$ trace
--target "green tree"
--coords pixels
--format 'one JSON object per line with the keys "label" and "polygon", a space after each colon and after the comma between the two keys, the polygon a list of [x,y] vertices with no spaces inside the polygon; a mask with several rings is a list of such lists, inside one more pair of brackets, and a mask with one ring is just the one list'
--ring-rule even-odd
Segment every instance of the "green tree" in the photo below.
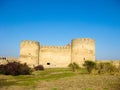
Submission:
{"label": "green tree", "polygon": [[14,75],[12,76],[21,75],[27,75],[31,74],[32,70],[31,69],[26,63],[22,64],[18,62],[8,62],[8,63],[4,65],[0,65],[0,69],[1,67],[0,72],[1,73],[7,75]]}
{"label": "green tree", "polygon": [[88,73],[91,73],[94,68],[95,68],[96,64],[95,62],[88,60],[84,62],[83,66],[87,69]]}
{"label": "green tree", "polygon": [[71,68],[73,72],[79,71],[77,70],[80,69],[79,65],[77,63],[73,62],[74,63],[71,63],[67,66]]}

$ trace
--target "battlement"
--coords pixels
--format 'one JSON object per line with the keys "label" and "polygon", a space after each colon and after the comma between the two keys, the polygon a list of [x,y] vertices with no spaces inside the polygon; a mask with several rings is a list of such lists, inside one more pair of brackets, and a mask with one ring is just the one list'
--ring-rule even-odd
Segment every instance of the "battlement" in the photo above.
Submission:
{"label": "battlement", "polygon": [[84,60],[93,60],[94,62],[95,58],[95,40],[90,38],[75,38],[77,39],[73,39],[72,42],[69,43],[63,46],[54,46],[40,45],[39,42],[35,41],[27,40],[21,41],[20,52],[20,61],[24,63],[26,63],[33,66],[38,65],[40,64],[45,66],[46,67],[68,67],[68,66],[71,62],[75,62],[82,66],[84,62]]}
{"label": "battlement", "polygon": [[75,38],[77,39],[73,39],[72,42],[95,42],[95,40],[90,38]]}
{"label": "battlement", "polygon": [[71,47],[67,46],[40,46],[40,48],[51,48],[64,49],[69,49]]}
{"label": "battlement", "polygon": [[21,41],[21,44],[35,44],[39,45],[39,42],[35,41],[28,40],[25,40]]}

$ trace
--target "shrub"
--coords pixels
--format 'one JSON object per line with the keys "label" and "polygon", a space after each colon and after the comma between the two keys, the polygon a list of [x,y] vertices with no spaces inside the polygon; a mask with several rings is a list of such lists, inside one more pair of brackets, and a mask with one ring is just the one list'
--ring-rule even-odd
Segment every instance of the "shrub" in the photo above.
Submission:
{"label": "shrub", "polygon": [[44,70],[44,69],[43,65],[37,65],[39,66],[35,66],[34,68],[36,71],[39,70]]}
{"label": "shrub", "polygon": [[80,68],[78,64],[74,62],[72,63],[71,63],[67,66],[71,68],[73,72],[78,71],[79,67]]}
{"label": "shrub", "polygon": [[31,74],[32,70],[26,63],[22,64],[21,63],[20,70],[20,74],[24,75],[28,75]]}
{"label": "shrub", "polygon": [[120,72],[120,62],[119,60],[119,64],[117,68],[117,71]]}
{"label": "shrub", "polygon": [[105,62],[103,63],[98,63],[96,67],[97,71],[98,69],[98,74],[110,73],[117,72],[117,68],[111,63],[109,62]]}
{"label": "shrub", "polygon": [[95,68],[96,64],[95,62],[91,61],[87,60],[89,61],[85,61],[83,65],[83,67],[84,65],[87,70],[89,72],[87,73],[91,73],[94,68]]}
{"label": "shrub", "polygon": [[1,64],[0,67],[0,73],[2,73],[4,69],[4,65]]}
{"label": "shrub", "polygon": [[7,63],[8,64],[1,66],[3,67],[1,71],[1,73],[5,74],[6,75],[15,75],[13,76],[18,75],[26,75],[31,74],[31,70],[26,63],[24,64],[22,64],[18,62],[11,62]]}

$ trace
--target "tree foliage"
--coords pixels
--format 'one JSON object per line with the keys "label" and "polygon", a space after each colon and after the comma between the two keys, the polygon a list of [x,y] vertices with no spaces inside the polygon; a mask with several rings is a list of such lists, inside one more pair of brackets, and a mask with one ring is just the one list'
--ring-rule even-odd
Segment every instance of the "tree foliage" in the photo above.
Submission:
{"label": "tree foliage", "polygon": [[19,75],[26,75],[31,74],[31,70],[32,72],[31,67],[30,69],[26,63],[22,64],[18,62],[8,62],[8,63],[4,65],[0,65],[0,69],[1,67],[0,72],[1,73],[7,75],[14,75],[12,76]]}
{"label": "tree foliage", "polygon": [[88,73],[91,73],[94,68],[95,68],[96,64],[95,62],[88,60],[84,62],[83,66],[87,69]]}
{"label": "tree foliage", "polygon": [[43,65],[37,65],[39,66],[35,66],[34,68],[36,71],[40,70],[44,70],[44,69]]}
{"label": "tree foliage", "polygon": [[73,62],[74,63],[71,63],[67,66],[71,68],[73,72],[79,71],[77,70],[80,69],[79,65],[77,63]]}

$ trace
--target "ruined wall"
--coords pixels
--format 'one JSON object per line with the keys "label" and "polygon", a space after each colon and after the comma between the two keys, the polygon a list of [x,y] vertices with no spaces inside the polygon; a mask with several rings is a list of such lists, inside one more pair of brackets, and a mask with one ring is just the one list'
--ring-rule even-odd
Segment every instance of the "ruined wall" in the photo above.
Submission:
{"label": "ruined wall", "polygon": [[67,67],[69,63],[70,65],[71,61],[71,47],[69,46],[41,46],[40,49],[40,55],[39,56],[40,64],[43,65],[48,68],[59,67]]}
{"label": "ruined wall", "polygon": [[77,63],[81,66],[82,66],[85,60],[90,60],[95,61],[95,41],[93,39],[87,38],[82,38],[78,39],[73,39],[71,45],[71,53],[72,57],[71,55],[72,59],[72,62],[76,62]]}
{"label": "ruined wall", "polygon": [[25,63],[26,63],[32,67],[32,66],[40,64],[39,63],[39,42],[33,41],[22,41],[20,47],[20,62]]}
{"label": "ruined wall", "polygon": [[19,58],[11,57],[3,57],[5,58],[1,57],[0,58],[0,65],[3,64],[3,65],[8,63],[9,62],[15,62],[13,61],[18,62],[19,62]]}
{"label": "ruined wall", "polygon": [[96,60],[96,63],[103,63],[107,62],[111,63],[117,67],[120,66],[120,60]]}

